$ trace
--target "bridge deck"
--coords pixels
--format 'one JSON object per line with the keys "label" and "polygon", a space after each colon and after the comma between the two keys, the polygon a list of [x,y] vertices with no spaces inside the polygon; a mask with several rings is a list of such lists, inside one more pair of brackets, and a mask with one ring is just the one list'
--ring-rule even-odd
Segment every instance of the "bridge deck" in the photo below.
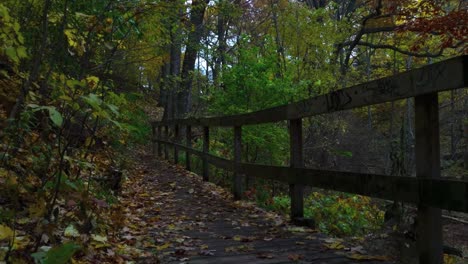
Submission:
{"label": "bridge deck", "polygon": [[[148,155],[141,160],[141,177],[132,183],[140,188],[135,192],[123,194],[123,199],[131,202],[133,197],[144,198],[144,212],[134,211],[142,221],[148,223],[144,229],[157,246],[156,251],[162,263],[364,263],[356,259],[369,257],[349,249],[359,245],[352,245],[330,238],[311,229],[291,225],[282,217],[265,211],[245,202],[234,202],[228,192],[210,183],[203,182],[200,177],[164,161],[155,160],[153,156]],[[376,259],[364,260],[365,263],[394,263],[388,260],[378,260]],[[351,254],[357,254],[353,259]]]}

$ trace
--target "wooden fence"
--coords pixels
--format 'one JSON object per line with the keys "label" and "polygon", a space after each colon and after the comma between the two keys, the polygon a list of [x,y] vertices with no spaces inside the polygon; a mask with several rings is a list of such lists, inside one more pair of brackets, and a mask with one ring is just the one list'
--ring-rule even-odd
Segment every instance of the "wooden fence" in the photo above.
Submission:
{"label": "wooden fence", "polygon": [[[179,150],[184,151],[186,155],[186,169],[191,170],[190,155],[198,155],[203,161],[203,180],[209,180],[209,164],[234,172],[233,181],[233,193],[235,199],[241,199],[241,175],[263,178],[287,183],[290,187],[291,205],[291,219],[303,217],[303,189],[305,185],[321,188],[416,204],[418,208],[417,229],[418,250],[420,263],[442,263],[442,232],[441,209],[468,212],[468,181],[445,179],[440,177],[440,156],[438,92],[468,87],[468,56],[464,55],[389,77],[361,84],[316,97],[285,105],[250,113],[229,116],[177,119],[153,123],[153,146],[158,155],[162,157],[164,145],[164,157],[169,160],[168,145],[174,149],[174,163],[178,162]],[[302,118],[393,101],[410,97],[415,97],[415,131],[416,177],[394,176],[347,172],[318,170],[304,167],[302,125]],[[260,165],[241,162],[242,126],[284,121],[289,120],[290,142],[290,167]],[[233,147],[234,160],[229,160],[209,154],[209,127],[232,127],[234,131]],[[192,130],[194,126],[203,127],[203,151],[192,148]],[[179,130],[180,126],[185,126],[186,145],[181,144]],[[173,130],[173,141],[169,138],[170,129]]]}

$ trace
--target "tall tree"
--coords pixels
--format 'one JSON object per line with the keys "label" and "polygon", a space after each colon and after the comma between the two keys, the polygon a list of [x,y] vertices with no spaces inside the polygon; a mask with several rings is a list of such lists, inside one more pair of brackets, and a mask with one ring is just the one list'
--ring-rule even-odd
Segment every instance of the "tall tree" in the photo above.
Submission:
{"label": "tall tree", "polygon": [[205,11],[209,0],[193,0],[191,6],[188,38],[186,45],[181,75],[182,82],[180,91],[177,94],[177,117],[183,116],[191,110],[191,98],[193,74],[194,69],[200,42],[203,33],[204,17]]}

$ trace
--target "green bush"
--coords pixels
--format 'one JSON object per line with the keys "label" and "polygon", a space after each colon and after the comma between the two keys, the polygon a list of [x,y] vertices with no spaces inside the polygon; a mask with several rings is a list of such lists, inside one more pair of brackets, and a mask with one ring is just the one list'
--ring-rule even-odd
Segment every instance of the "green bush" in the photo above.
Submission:
{"label": "green bush", "polygon": [[[312,218],[316,221],[318,229],[324,233],[337,236],[357,236],[365,234],[373,230],[379,229],[382,226],[384,218],[384,212],[378,208],[375,204],[373,204],[370,198],[365,196],[355,195],[333,192],[314,192],[305,199],[304,214],[305,218]],[[283,195],[273,197],[271,204],[262,204],[265,208],[276,211],[282,214],[289,214],[290,200],[288,196]]]}

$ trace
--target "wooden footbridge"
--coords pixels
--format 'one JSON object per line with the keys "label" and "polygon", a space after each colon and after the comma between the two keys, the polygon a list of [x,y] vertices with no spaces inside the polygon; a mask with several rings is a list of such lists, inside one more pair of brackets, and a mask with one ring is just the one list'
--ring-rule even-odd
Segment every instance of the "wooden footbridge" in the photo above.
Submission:
{"label": "wooden footbridge", "polygon": [[[287,183],[290,187],[291,207],[291,219],[299,219],[303,218],[303,187],[308,186],[363,195],[390,200],[412,203],[417,205],[417,243],[419,262],[423,264],[442,264],[443,248],[441,209],[464,212],[468,212],[468,181],[441,178],[440,173],[439,109],[438,100],[438,92],[466,88],[468,84],[468,56],[464,55],[429,65],[421,68],[339,90],[320,96],[285,105],[250,113],[226,116],[179,119],[152,123],[153,131],[154,152],[169,159],[169,147],[174,150],[174,162],[178,163],[179,151],[186,152],[186,169],[191,170],[191,155],[198,155],[203,161],[203,179],[209,181],[209,164],[234,172],[233,180],[233,194],[235,199],[240,199],[242,191],[242,177],[259,177]],[[303,154],[302,118],[308,117],[383,103],[411,97],[415,97],[415,131],[416,177],[368,174],[338,171],[328,171],[305,168]],[[290,167],[284,167],[245,163],[241,161],[242,131],[243,126],[285,121],[289,121],[290,143]],[[234,160],[230,160],[210,154],[209,137],[210,127],[232,127],[234,132],[233,145]],[[203,131],[203,151],[195,149],[192,146],[193,137],[192,132],[193,127],[201,127]],[[180,131],[184,126],[185,140],[181,139]]]}

